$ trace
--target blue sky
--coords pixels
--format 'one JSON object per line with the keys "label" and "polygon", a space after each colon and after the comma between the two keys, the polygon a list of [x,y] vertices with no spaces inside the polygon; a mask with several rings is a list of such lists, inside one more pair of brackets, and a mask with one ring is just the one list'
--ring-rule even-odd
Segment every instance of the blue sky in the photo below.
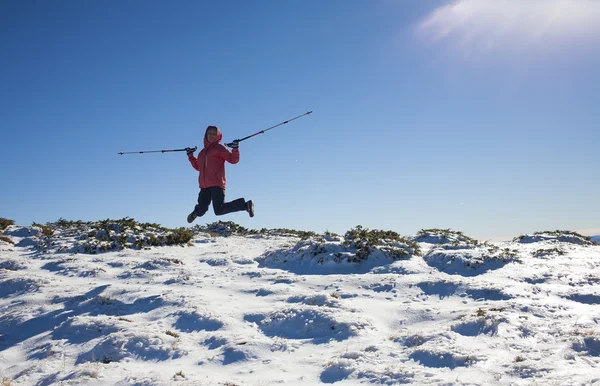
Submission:
{"label": "blue sky", "polygon": [[313,109],[313,114],[241,143],[241,163],[227,166],[227,199],[254,199],[257,215],[251,219],[243,212],[217,218],[211,211],[195,223],[231,220],[251,228],[291,228],[342,233],[356,225],[411,234],[425,227],[451,228],[479,238],[503,238],[540,230],[599,228],[600,95],[600,2],[563,0],[526,2],[481,0],[453,1],[332,0],[280,1],[1,1],[0,5],[0,123],[2,143],[0,215],[23,225],[63,218],[83,221],[128,217],[172,227],[183,226],[198,197],[197,172],[191,168],[184,153],[117,155],[120,151],[154,150],[201,146],[206,125],[217,125],[229,142]]}

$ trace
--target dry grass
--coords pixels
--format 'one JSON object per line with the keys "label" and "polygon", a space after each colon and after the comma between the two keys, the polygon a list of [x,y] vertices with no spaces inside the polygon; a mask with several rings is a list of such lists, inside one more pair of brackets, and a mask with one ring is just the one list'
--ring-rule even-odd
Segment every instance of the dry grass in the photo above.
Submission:
{"label": "dry grass", "polygon": [[166,334],[175,338],[178,338],[179,336],[179,334],[173,331],[169,330],[165,331],[165,333]]}
{"label": "dry grass", "polygon": [[0,235],[0,241],[3,241],[7,243],[15,245],[14,244],[14,243],[8,236]]}

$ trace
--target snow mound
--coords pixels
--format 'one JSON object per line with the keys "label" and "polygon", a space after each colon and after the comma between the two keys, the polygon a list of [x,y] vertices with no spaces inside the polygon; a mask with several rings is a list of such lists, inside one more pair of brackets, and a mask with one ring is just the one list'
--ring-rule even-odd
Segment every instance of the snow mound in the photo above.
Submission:
{"label": "snow mound", "polygon": [[87,362],[99,362],[107,364],[113,362],[119,362],[124,360],[159,361],[165,361],[171,359],[175,359],[185,356],[186,352],[175,345],[176,339],[168,335],[158,335],[146,333],[116,332],[104,337],[96,346],[89,351],[79,355],[76,362],[77,364]]}
{"label": "snow mound", "polygon": [[455,231],[448,229],[440,229],[435,228],[431,229],[421,229],[413,239],[416,242],[440,245],[461,246],[474,246],[480,244],[477,240],[470,238],[459,231]]}
{"label": "snow mound", "polygon": [[336,308],[340,307],[340,303],[336,298],[329,295],[325,295],[321,294],[322,295],[304,296],[293,296],[288,298],[287,301],[289,303],[298,303],[315,306]]}
{"label": "snow mound", "polygon": [[266,315],[262,314],[256,314],[246,315],[245,320],[252,323],[256,323],[262,332],[269,337],[279,337],[289,339],[312,340],[312,343],[317,344],[326,343],[330,341],[342,341],[356,335],[369,324],[365,322],[356,321],[351,318],[347,321],[337,320],[342,316],[327,309],[319,308],[289,308],[270,313]]}
{"label": "snow mound", "polygon": [[491,335],[496,335],[498,332],[498,326],[502,323],[506,323],[507,319],[493,315],[487,314],[480,308],[481,312],[477,314],[482,316],[475,316],[467,317],[462,321],[452,326],[451,330],[461,335],[466,336]]}
{"label": "snow mound", "polygon": [[450,281],[443,280],[439,281],[427,281],[416,284],[426,295],[433,296],[437,296],[442,299],[452,296],[469,297],[475,300],[489,300],[493,301],[508,300],[512,298],[510,295],[506,294],[500,290],[495,288],[484,288],[478,287],[472,288],[471,285],[452,282]]}
{"label": "snow mound", "polygon": [[384,368],[380,365],[378,357],[379,355],[377,347],[373,346],[369,346],[362,351],[353,351],[347,352],[328,362],[320,376],[321,382],[330,384],[345,380],[351,380],[368,383],[393,385],[414,383],[414,379],[415,373],[407,370],[402,366],[388,366]]}
{"label": "snow mound", "polygon": [[470,355],[459,354],[451,352],[434,350],[417,350],[409,355],[409,358],[419,363],[423,366],[433,368],[447,368],[454,369],[458,367],[467,367],[478,361],[477,357]]}
{"label": "snow mound", "polygon": [[202,315],[195,312],[182,312],[177,315],[178,317],[177,321],[174,323],[173,327],[182,332],[188,333],[200,331],[215,331],[223,328],[224,324],[217,319],[209,315]]}
{"label": "snow mound", "polygon": [[409,240],[379,239],[352,237],[343,241],[332,239],[328,241],[322,238],[313,238],[301,240],[291,247],[272,250],[255,259],[261,267],[285,269],[298,274],[327,274],[367,272],[375,267],[390,264],[399,259],[408,259],[420,253],[419,246]]}
{"label": "snow mound", "polygon": [[11,236],[17,238],[23,238],[40,236],[41,232],[41,228],[32,226],[30,227],[19,226],[11,225],[4,230],[4,235]]}
{"label": "snow mound", "polygon": [[523,235],[516,237],[513,241],[525,244],[541,242],[558,243],[566,243],[586,246],[596,244],[590,237],[584,236],[576,232],[561,230],[557,230],[555,231],[550,231],[536,232],[532,235]]}
{"label": "snow mound", "polygon": [[106,270],[100,265],[92,263],[88,263],[83,267],[75,258],[68,258],[49,262],[42,266],[41,268],[64,276],[95,277]]}
{"label": "snow mound", "polygon": [[492,270],[498,269],[511,262],[520,262],[517,251],[509,248],[502,249],[494,245],[485,244],[480,246],[469,248],[464,248],[449,250],[443,247],[437,247],[431,250],[424,258],[428,265],[448,274],[456,274],[464,276],[476,276]]}
{"label": "snow mound", "polygon": [[105,316],[89,316],[77,315],[79,316],[70,317],[51,332],[54,340],[64,340],[71,344],[82,344],[118,331],[119,329],[115,323],[113,318]]}
{"label": "snow mound", "polygon": [[126,249],[141,249],[155,246],[178,245],[187,245],[194,235],[191,230],[184,228],[170,229],[162,227],[157,224],[139,223],[129,217],[118,220],[109,219],[95,222],[69,221],[61,219],[56,222],[30,227],[23,227],[11,226],[5,233],[17,240],[16,247],[33,247],[45,253],[79,253],[94,254],[102,252],[115,251]]}
{"label": "snow mound", "polygon": [[[290,229],[283,228],[269,229],[264,228],[259,230],[246,228],[232,221],[219,221],[204,225],[196,225],[191,229],[196,233],[206,233],[214,237],[221,236],[221,237],[238,236],[245,236],[253,238],[258,238],[272,236],[295,237],[303,239],[319,236],[315,232]],[[338,237],[327,232],[323,235],[327,239],[337,239]]]}
{"label": "snow mound", "polygon": [[15,271],[20,270],[27,269],[27,265],[23,263],[13,259],[5,259],[0,257],[0,270],[6,270]]}
{"label": "snow mound", "polygon": [[590,356],[600,357],[600,336],[589,336],[578,340],[573,343],[573,349],[578,352],[585,353]]}
{"label": "snow mound", "polygon": [[39,291],[40,287],[40,281],[27,278],[15,278],[13,279],[8,279],[0,281],[0,298],[5,298],[5,297],[22,295],[26,293],[35,292]]}

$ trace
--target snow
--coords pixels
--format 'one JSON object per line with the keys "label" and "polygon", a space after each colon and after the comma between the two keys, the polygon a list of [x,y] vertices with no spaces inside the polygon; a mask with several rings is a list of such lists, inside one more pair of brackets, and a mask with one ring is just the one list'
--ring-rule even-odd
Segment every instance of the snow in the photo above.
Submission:
{"label": "snow", "polygon": [[[119,230],[106,225],[104,234],[83,225],[78,229],[58,230],[48,239],[38,227],[9,226],[3,234],[13,242],[0,242],[0,379],[13,385],[87,384],[92,385],[239,385],[312,384],[527,385],[600,385],[600,246],[567,232],[546,232],[522,236],[510,242],[482,243],[455,232],[430,230],[406,239],[392,237],[374,245],[362,240],[328,235],[303,239],[284,232],[242,235],[235,232],[197,232],[190,243],[167,246],[147,245],[139,238],[144,229]],[[119,232],[126,234],[129,248],[104,251],[119,238]],[[358,249],[369,247],[366,257]]]}

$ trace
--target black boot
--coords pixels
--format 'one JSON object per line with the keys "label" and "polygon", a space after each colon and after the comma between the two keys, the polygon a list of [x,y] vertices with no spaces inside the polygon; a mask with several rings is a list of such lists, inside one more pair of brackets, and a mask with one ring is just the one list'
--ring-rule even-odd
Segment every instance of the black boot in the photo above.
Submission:
{"label": "black boot", "polygon": [[248,212],[250,217],[254,217],[254,205],[252,200],[250,200],[245,203],[246,207],[246,211]]}
{"label": "black boot", "polygon": [[194,220],[198,217],[194,209],[187,217],[187,222],[191,224]]}

